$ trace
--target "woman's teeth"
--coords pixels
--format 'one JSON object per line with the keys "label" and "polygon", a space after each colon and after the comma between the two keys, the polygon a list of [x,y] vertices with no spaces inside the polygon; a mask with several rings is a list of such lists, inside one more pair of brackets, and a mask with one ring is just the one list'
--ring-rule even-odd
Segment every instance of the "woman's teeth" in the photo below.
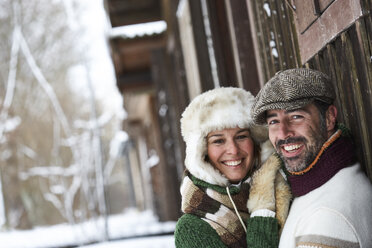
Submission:
{"label": "woman's teeth", "polygon": [[226,164],[228,166],[235,166],[239,165],[242,161],[243,160],[238,160],[234,161],[227,161],[223,163]]}

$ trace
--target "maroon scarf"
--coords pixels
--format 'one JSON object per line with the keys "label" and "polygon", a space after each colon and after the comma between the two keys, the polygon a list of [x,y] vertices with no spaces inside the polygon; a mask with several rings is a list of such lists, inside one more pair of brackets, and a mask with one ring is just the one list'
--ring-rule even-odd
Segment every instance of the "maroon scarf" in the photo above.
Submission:
{"label": "maroon scarf", "polygon": [[350,166],[356,162],[353,143],[350,138],[341,136],[328,146],[326,150],[322,153],[315,164],[310,170],[305,173],[301,175],[293,175],[288,172],[288,180],[291,186],[293,195],[297,197],[304,195],[313,190],[321,186],[333,177],[337,172],[346,167]]}

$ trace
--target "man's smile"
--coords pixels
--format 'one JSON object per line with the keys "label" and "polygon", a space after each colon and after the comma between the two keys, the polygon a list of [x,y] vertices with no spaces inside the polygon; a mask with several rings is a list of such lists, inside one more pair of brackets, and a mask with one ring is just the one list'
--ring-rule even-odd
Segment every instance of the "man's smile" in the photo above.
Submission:
{"label": "man's smile", "polygon": [[305,144],[295,144],[291,143],[293,144],[285,144],[280,146],[282,153],[285,157],[290,158],[297,156],[302,152],[305,146],[303,145]]}

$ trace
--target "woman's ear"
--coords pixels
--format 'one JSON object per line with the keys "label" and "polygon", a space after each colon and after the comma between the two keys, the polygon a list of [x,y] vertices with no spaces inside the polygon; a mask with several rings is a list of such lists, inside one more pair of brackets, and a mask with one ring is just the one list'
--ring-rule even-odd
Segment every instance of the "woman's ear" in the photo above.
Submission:
{"label": "woman's ear", "polygon": [[326,120],[327,132],[332,134],[336,124],[337,118],[337,109],[335,105],[330,105],[327,110],[326,115]]}

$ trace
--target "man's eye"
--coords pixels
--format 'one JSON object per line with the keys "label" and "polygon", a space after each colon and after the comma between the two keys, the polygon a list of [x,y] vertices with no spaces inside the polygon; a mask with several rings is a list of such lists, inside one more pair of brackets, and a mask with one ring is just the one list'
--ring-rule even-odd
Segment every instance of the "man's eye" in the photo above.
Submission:
{"label": "man's eye", "polygon": [[301,119],[304,117],[300,115],[294,115],[293,114],[292,119]]}
{"label": "man's eye", "polygon": [[236,139],[244,139],[250,137],[247,135],[240,135],[236,137],[238,138]]}

